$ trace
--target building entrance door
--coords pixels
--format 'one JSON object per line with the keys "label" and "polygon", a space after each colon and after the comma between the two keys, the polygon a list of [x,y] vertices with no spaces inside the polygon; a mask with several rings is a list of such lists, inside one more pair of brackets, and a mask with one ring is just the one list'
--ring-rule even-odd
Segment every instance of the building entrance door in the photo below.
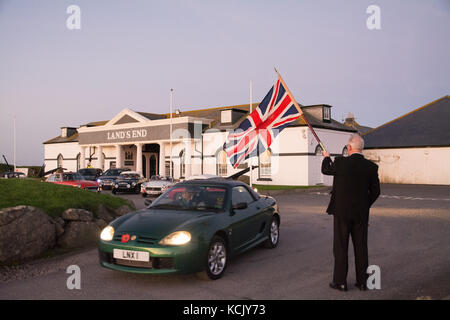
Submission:
{"label": "building entrance door", "polygon": [[158,175],[159,173],[159,152],[160,152],[158,144],[145,144],[143,147],[143,160],[142,173],[144,177],[149,179],[154,175]]}

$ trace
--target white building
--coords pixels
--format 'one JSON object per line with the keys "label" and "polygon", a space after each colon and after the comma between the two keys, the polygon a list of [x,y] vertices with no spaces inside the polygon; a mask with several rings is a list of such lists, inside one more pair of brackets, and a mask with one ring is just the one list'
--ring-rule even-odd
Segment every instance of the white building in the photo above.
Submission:
{"label": "white building", "polygon": [[450,98],[448,95],[439,99],[378,127],[363,135],[365,146],[364,156],[378,164],[380,181],[384,183],[431,184],[450,185]]}
{"label": "white building", "polygon": [[[227,137],[228,131],[238,127],[248,114],[249,104],[243,105],[188,111],[173,115],[171,121],[170,114],[154,114],[124,109],[109,121],[93,122],[77,127],[61,127],[61,135],[48,141],[44,142],[46,171],[59,167],[72,171],[86,167],[89,163],[94,167],[105,170],[114,167],[128,168],[139,171],[146,177],[156,174],[163,175],[170,175],[170,161],[172,161],[173,177],[179,179],[200,174],[210,174],[228,176],[248,166],[247,162],[233,169],[222,147]],[[322,160],[320,148],[304,121],[298,119],[280,133],[268,151],[253,159],[251,164],[260,166],[252,172],[254,184],[291,185],[301,185],[332,184],[332,178],[324,176],[319,172]],[[331,106],[327,105],[302,106],[304,113],[329,152],[333,155],[341,155],[344,151],[349,135],[356,130],[345,126],[331,118]],[[172,122],[172,140],[169,134]]]}

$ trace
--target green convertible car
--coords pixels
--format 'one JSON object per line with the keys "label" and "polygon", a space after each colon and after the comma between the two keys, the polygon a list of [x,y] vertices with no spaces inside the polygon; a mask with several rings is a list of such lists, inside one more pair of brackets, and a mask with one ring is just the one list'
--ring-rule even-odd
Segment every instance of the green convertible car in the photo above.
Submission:
{"label": "green convertible car", "polygon": [[157,274],[168,273],[186,273],[197,272],[207,279],[219,279],[226,269],[229,258],[261,244],[268,248],[274,248],[278,245],[279,237],[280,216],[276,202],[273,198],[259,195],[242,182],[217,179],[209,180],[193,180],[175,184],[145,209],[133,212],[116,219],[102,230],[99,248],[99,259],[102,267],[128,272]]}

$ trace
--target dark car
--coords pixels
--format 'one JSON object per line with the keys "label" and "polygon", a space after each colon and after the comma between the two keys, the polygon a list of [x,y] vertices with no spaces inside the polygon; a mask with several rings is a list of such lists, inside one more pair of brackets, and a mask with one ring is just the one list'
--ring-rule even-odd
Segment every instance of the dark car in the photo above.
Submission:
{"label": "dark car", "polygon": [[20,172],[6,172],[3,174],[4,178],[8,179],[13,178],[26,178],[26,175],[24,173]]}
{"label": "dark car", "polygon": [[141,189],[141,184],[145,181],[139,172],[131,171],[122,172],[116,180],[111,193],[115,194],[118,192],[136,193],[140,193]]}
{"label": "dark car", "polygon": [[96,168],[82,168],[84,169],[80,169],[76,172],[83,176],[85,180],[96,181],[102,174],[102,169]]}
{"label": "dark car", "polygon": [[259,195],[243,182],[220,179],[205,179],[188,181],[176,184],[166,191],[147,208],[124,215],[110,223],[101,233],[99,251],[100,263],[103,267],[126,272],[157,274],[199,272],[202,278],[217,279],[223,275],[230,258],[263,243],[268,249],[277,247],[279,240],[280,217],[277,204],[274,198]]}
{"label": "dark car", "polygon": [[127,171],[130,171],[130,169],[120,168],[115,168],[113,169],[109,169],[103,173],[103,175],[98,178],[97,181],[99,185],[102,189],[113,189],[114,186],[117,178],[119,177],[120,173]]}

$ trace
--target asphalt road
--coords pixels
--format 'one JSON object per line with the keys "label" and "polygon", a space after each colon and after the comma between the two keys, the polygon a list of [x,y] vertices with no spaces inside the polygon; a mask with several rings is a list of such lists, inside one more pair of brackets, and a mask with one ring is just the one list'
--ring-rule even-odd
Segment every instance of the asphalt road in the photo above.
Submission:
{"label": "asphalt road", "polygon": [[[282,223],[279,247],[273,250],[256,248],[230,261],[225,276],[217,281],[201,281],[194,275],[144,275],[124,273],[101,268],[98,263],[97,252],[95,248],[36,262],[19,268],[15,272],[16,280],[0,281],[0,299],[226,299],[450,299],[450,187],[439,186],[382,185],[382,195],[371,210],[369,233],[369,264],[379,266],[381,271],[381,289],[361,292],[352,286],[355,280],[352,247],[349,248],[349,292],[338,292],[327,287],[332,275],[333,262],[332,253],[332,217],[324,213],[330,196],[325,192],[286,194],[276,196],[280,207]],[[65,269],[74,263],[81,269],[81,289],[68,290],[66,283],[69,276]],[[140,207],[144,207],[143,199],[136,195],[128,195]]]}

